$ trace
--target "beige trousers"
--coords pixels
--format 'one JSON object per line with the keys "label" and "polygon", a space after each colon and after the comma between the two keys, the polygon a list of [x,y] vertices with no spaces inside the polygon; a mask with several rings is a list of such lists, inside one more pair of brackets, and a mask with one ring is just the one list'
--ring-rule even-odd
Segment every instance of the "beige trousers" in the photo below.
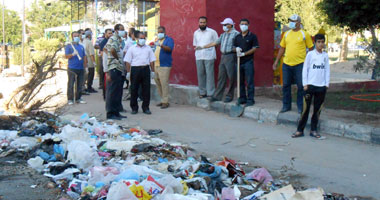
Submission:
{"label": "beige trousers", "polygon": [[154,78],[157,86],[158,92],[161,97],[161,103],[169,103],[169,79],[170,75],[171,67],[165,67],[155,66],[155,76]]}

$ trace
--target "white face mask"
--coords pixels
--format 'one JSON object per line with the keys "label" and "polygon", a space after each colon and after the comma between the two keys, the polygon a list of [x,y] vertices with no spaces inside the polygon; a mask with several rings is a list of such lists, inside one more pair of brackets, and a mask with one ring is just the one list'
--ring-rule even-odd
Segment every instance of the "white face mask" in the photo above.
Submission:
{"label": "white face mask", "polygon": [[244,32],[248,30],[248,25],[240,25],[240,29],[243,33]]}
{"label": "white face mask", "polygon": [[139,39],[138,41],[140,46],[141,46],[145,45],[146,41],[145,39]]}
{"label": "white face mask", "polygon": [[118,31],[119,38],[120,37],[124,37],[126,33],[125,31]]}
{"label": "white face mask", "polygon": [[228,27],[227,26],[223,26],[223,29],[225,32],[229,31]]}
{"label": "white face mask", "polygon": [[160,40],[164,38],[165,36],[165,34],[163,33],[159,33],[157,34],[158,38],[159,40],[160,38]]}
{"label": "white face mask", "polygon": [[296,22],[289,22],[289,28],[291,29],[295,29],[296,27]]}

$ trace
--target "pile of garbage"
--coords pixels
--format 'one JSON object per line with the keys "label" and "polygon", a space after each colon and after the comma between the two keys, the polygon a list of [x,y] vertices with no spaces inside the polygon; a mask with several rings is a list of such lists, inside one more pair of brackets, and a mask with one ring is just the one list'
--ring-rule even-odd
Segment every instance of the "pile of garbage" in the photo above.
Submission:
{"label": "pile of garbage", "polygon": [[40,114],[30,118],[21,120],[4,130],[0,130],[0,157],[4,157],[15,151],[27,152],[30,157],[27,162],[29,166],[51,179],[50,187],[58,187],[73,199],[144,200],[234,200],[242,199],[247,200],[263,199],[272,200],[278,199],[295,200],[346,199],[332,195],[326,195],[321,188],[312,189],[296,192],[291,185],[285,185],[283,181],[275,181],[269,172],[264,168],[258,168],[248,173],[243,170],[240,163],[228,158],[212,163],[204,156],[195,154],[194,150],[187,146],[179,143],[169,143],[157,137],[161,130],[144,130],[138,127],[124,127],[110,121],[102,122],[84,113],[79,119],[72,116],[60,117],[49,114]]}

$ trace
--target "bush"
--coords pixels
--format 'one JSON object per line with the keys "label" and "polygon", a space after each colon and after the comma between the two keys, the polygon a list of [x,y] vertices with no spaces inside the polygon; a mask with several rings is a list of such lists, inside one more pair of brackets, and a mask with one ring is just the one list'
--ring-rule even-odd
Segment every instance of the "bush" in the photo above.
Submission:
{"label": "bush", "polygon": [[[15,65],[22,65],[22,47],[15,47],[13,51],[12,59],[12,63]],[[24,64],[26,65],[31,63],[31,57],[30,48],[29,46],[25,46],[24,49]]]}
{"label": "bush", "polygon": [[49,56],[53,55],[60,45],[60,41],[57,39],[49,39],[41,38],[35,41],[34,42],[34,47],[36,51],[33,53],[32,58],[33,60],[40,61],[44,59],[48,56]]}

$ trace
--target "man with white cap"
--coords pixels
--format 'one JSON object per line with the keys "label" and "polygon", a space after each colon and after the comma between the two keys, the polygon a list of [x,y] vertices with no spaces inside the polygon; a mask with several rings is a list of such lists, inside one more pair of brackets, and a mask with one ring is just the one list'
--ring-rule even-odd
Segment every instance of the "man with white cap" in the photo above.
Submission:
{"label": "man with white cap", "polygon": [[215,92],[214,69],[214,64],[216,57],[216,52],[215,47],[205,48],[200,48],[206,45],[216,41],[218,38],[217,32],[211,28],[207,27],[207,17],[201,16],[199,19],[199,27],[194,33],[193,41],[193,45],[195,48],[195,55],[196,59],[197,73],[199,92],[200,98],[208,97],[208,99],[211,99]]}
{"label": "man with white cap", "polygon": [[301,113],[303,108],[303,94],[302,73],[303,65],[306,55],[306,49],[312,50],[313,44],[311,37],[308,33],[301,29],[301,19],[299,15],[293,14],[289,19],[289,26],[290,30],[285,33],[280,43],[280,49],[277,57],[273,65],[273,69],[276,70],[277,64],[284,54],[284,62],[282,67],[283,77],[283,105],[281,113],[286,112],[291,110],[291,87],[292,81],[296,83],[298,88],[297,93],[297,102],[298,112]]}
{"label": "man with white cap", "polygon": [[236,55],[233,50],[234,42],[235,37],[240,33],[234,29],[234,21],[230,18],[225,18],[223,22],[220,23],[223,25],[224,34],[223,32],[217,40],[217,41],[209,44],[202,47],[199,47],[200,49],[213,47],[218,45],[222,45],[220,49],[222,54],[221,59],[219,66],[218,79],[217,87],[214,95],[211,99],[211,101],[221,101],[227,84],[227,80],[228,78],[229,85],[227,89],[227,93],[224,102],[228,103],[233,100],[234,92],[235,78],[236,68],[235,70],[236,62]]}
{"label": "man with white cap", "polygon": [[85,81],[87,82],[87,92],[92,93],[97,93],[97,92],[92,86],[95,73],[96,62],[95,61],[95,50],[91,40],[92,38],[92,33],[91,29],[87,28],[86,27],[85,33],[85,37],[83,41],[83,44],[84,46],[87,59],[88,73]]}

